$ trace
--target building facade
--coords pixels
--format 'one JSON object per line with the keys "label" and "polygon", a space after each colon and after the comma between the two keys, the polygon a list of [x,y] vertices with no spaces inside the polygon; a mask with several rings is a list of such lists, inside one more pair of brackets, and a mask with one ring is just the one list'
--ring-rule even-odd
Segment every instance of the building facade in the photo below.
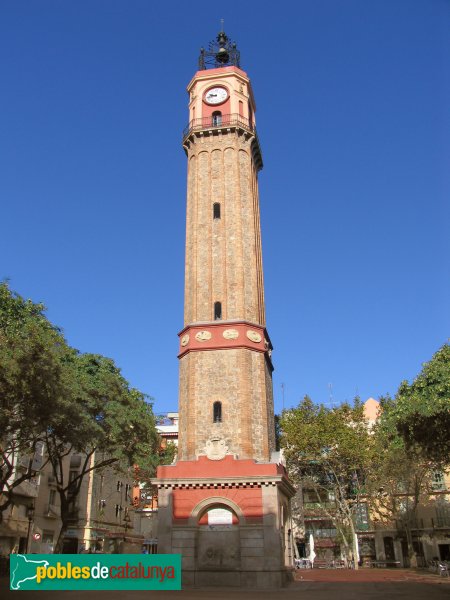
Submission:
{"label": "building facade", "polygon": [[[411,563],[408,546],[408,536],[412,542],[417,566],[425,567],[435,560],[450,560],[450,474],[443,472],[431,472],[427,477],[427,483],[421,491],[419,504],[413,518],[408,515],[407,507],[411,505],[411,494],[399,486],[394,498],[385,503],[393,505],[393,499],[398,507],[397,513],[390,518],[387,513],[383,519],[379,510],[362,495],[355,501],[354,520],[358,538],[359,559],[362,566],[374,563],[410,567]],[[328,563],[344,558],[345,551],[332,517],[338,511],[333,489],[322,490],[320,501],[315,492],[306,487],[299,489],[293,503],[293,512],[295,525],[295,537],[301,557],[309,556],[309,541],[311,534],[314,539],[314,549],[318,560]],[[364,404],[365,419],[369,428],[373,427],[379,415],[380,405],[375,399],[369,398]]]}
{"label": "building facade", "polygon": [[[99,552],[110,553],[141,552],[143,537],[135,528],[135,517],[132,505],[132,480],[129,474],[108,467],[100,470],[93,470],[85,475],[79,493],[71,505],[70,523],[63,540],[62,553]],[[34,475],[29,481],[25,481],[14,489],[13,503],[5,513],[0,528],[0,556],[6,557],[11,553],[53,553],[61,530],[61,516],[60,499],[56,481],[42,446],[32,459]],[[84,456],[74,453],[65,458],[63,466],[65,485],[79,475]],[[13,477],[20,476],[21,468],[27,468],[31,457],[26,456],[18,459]],[[90,467],[96,459],[95,453],[91,459]]]}
{"label": "building facade", "polygon": [[282,465],[271,461],[275,446],[272,381],[271,341],[266,330],[258,188],[258,173],[263,164],[255,123],[256,105],[249,77],[240,67],[239,52],[222,31],[207,51],[201,52],[198,70],[189,84],[189,123],[183,134],[183,145],[188,161],[184,326],[179,335],[179,426],[178,459],[175,465],[159,467],[155,483],[158,487],[158,551],[182,553],[184,584],[260,586],[282,585],[288,578],[288,569],[293,562],[290,519],[290,498],[294,492]]}
{"label": "building facade", "polygon": [[[412,514],[410,509],[414,503],[412,489],[402,488],[401,481],[392,497],[398,510],[391,518],[380,518],[380,511],[369,509],[362,499],[365,518],[364,523],[360,523],[358,536],[361,556],[363,560],[389,561],[405,567],[415,566],[426,567],[433,560],[450,560],[450,472],[432,470],[425,474],[418,496],[418,507]],[[364,405],[365,413],[369,428],[374,424],[380,413],[380,405],[375,399],[369,398]],[[414,557],[410,556],[411,552],[408,546],[408,538],[414,551]]]}

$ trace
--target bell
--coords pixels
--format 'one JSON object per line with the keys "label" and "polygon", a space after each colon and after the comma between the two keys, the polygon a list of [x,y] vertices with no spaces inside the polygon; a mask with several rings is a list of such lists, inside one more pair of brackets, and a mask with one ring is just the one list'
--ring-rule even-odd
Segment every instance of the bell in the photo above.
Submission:
{"label": "bell", "polygon": [[227,50],[223,47],[221,47],[217,53],[216,55],[216,59],[218,62],[223,64],[228,62],[229,60],[229,55]]}

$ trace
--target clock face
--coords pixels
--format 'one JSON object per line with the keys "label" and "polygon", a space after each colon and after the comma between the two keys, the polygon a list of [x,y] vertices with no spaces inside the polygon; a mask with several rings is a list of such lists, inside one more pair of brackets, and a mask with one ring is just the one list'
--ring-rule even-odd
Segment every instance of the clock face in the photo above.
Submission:
{"label": "clock face", "polygon": [[204,99],[206,103],[213,105],[219,104],[225,101],[228,97],[228,93],[226,89],[222,87],[215,87],[208,90],[205,94]]}

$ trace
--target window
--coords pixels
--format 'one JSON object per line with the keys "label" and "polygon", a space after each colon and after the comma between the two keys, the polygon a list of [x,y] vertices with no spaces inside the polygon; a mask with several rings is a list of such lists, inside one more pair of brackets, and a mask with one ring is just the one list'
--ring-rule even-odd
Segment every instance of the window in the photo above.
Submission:
{"label": "window", "polygon": [[222,422],[222,406],[221,402],[216,401],[218,402],[214,402],[213,407],[213,421],[214,423],[218,423]]}
{"label": "window", "polygon": [[222,114],[220,111],[216,111],[212,113],[212,125],[214,126],[218,126],[222,124]]}
{"label": "window", "polygon": [[75,479],[79,476],[79,472],[76,470],[71,469],[69,472],[69,479],[68,496],[70,497],[77,493],[77,487],[79,483],[79,479]]}
{"label": "window", "polygon": [[436,516],[437,520],[436,525],[438,527],[450,527],[450,503],[441,498],[436,504]]}
{"label": "window", "polygon": [[43,551],[41,546],[41,550],[45,553],[53,553],[54,546],[53,539],[53,532],[44,531],[42,535],[42,544],[45,549]]}
{"label": "window", "polygon": [[369,517],[367,503],[357,503],[355,509],[354,517],[354,521],[356,525],[356,528],[360,531],[368,531],[369,527]]}
{"label": "window", "polygon": [[220,219],[221,217],[221,208],[220,203],[214,203],[213,206],[213,218],[216,219]]}
{"label": "window", "polygon": [[56,490],[52,489],[49,492],[49,505],[50,505],[54,506],[56,503]]}
{"label": "window", "polygon": [[437,491],[438,490],[446,490],[444,475],[443,473],[439,471],[434,471],[432,477],[432,489]]}
{"label": "window", "polygon": [[215,302],[214,305],[214,320],[218,320],[222,319],[222,307],[221,302]]}

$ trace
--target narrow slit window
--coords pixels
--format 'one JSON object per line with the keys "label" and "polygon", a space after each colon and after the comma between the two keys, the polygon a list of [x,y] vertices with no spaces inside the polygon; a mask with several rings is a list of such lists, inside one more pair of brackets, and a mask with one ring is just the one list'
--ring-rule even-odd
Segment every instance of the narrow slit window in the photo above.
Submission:
{"label": "narrow slit window", "polygon": [[221,302],[215,302],[214,305],[214,320],[218,320],[222,319],[222,307]]}
{"label": "narrow slit window", "polygon": [[220,219],[221,217],[221,208],[220,203],[214,203],[213,206],[213,218],[216,219]]}
{"label": "narrow slit window", "polygon": [[213,421],[214,423],[218,423],[222,422],[222,406],[221,402],[218,401],[213,403]]}

